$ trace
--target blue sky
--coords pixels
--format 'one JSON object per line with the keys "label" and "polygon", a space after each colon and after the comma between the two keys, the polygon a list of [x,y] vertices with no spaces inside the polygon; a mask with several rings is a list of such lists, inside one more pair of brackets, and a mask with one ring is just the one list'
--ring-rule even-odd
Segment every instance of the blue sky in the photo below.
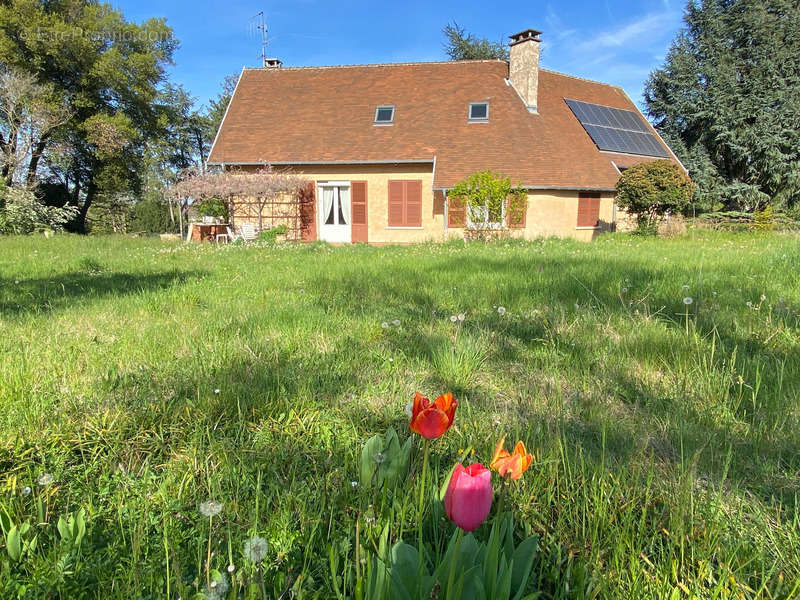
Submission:
{"label": "blue sky", "polygon": [[542,67],[622,86],[637,104],[641,104],[642,87],[650,71],[660,65],[681,23],[685,0],[596,0],[499,2],[416,0],[398,2],[303,0],[230,0],[226,2],[205,0],[116,0],[127,18],[138,22],[153,16],[165,17],[182,44],[175,56],[173,79],[182,84],[203,104],[218,93],[220,81],[229,73],[238,73],[243,66],[259,66],[260,38],[250,18],[263,9],[268,25],[268,55],[280,58],[286,66],[301,66],[445,60],[441,28],[453,19],[470,32],[496,41],[529,27],[543,30]]}

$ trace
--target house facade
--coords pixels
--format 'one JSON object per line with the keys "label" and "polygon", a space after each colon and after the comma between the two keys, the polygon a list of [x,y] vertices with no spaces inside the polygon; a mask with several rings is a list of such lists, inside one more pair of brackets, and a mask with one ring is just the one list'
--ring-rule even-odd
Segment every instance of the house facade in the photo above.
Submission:
{"label": "house facade", "polygon": [[[463,237],[475,229],[503,229],[510,235],[528,238],[553,235],[588,240],[615,227],[620,218],[614,200],[616,183],[622,170],[640,162],[659,159],[678,161],[621,88],[539,69],[540,32],[527,30],[511,37],[510,61],[496,60],[323,67],[284,68],[278,60],[264,68],[243,70],[211,151],[208,163],[228,169],[290,169],[310,180],[296,215],[272,211],[263,222],[294,226],[305,240],[321,240],[337,243],[410,243]],[[487,170],[502,174],[527,190],[527,203],[513,214],[504,208],[495,215],[480,207],[467,207],[448,191],[472,173]],[[233,222],[258,219],[250,204],[243,199],[233,204]]]}

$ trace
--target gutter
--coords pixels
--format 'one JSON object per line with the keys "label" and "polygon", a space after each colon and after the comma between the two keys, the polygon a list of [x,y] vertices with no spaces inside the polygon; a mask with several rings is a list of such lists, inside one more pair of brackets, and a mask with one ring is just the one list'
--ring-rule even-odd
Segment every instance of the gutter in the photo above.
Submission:
{"label": "gutter", "polygon": [[423,159],[376,160],[371,161],[355,160],[331,161],[268,161],[246,162],[209,162],[208,165],[245,166],[268,166],[272,165],[285,166],[320,165],[377,165],[400,164],[435,164],[435,156],[434,159],[427,158]]}

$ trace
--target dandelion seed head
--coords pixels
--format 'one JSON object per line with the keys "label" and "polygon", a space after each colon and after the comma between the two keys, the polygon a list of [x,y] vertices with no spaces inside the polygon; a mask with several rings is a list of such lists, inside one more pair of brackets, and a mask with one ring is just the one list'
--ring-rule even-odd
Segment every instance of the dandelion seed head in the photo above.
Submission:
{"label": "dandelion seed head", "polygon": [[26,486],[22,488],[21,493],[24,496],[28,496],[31,492],[32,491],[30,486]]}
{"label": "dandelion seed head", "polygon": [[392,323],[395,327],[399,327],[401,325],[401,321],[398,319],[396,319],[392,321]]}
{"label": "dandelion seed head", "polygon": [[54,478],[52,474],[48,473],[44,473],[37,478],[37,483],[41,486],[48,486],[54,482]]}
{"label": "dandelion seed head", "polygon": [[214,394],[218,394],[217,395],[220,393],[220,389],[216,388],[218,389],[214,389]]}
{"label": "dandelion seed head", "polygon": [[464,313],[459,313],[457,319],[458,317],[458,321],[462,322],[465,321],[465,317],[466,318]]}
{"label": "dandelion seed head", "polygon": [[351,481],[351,487],[354,489],[358,487],[358,482],[356,481]]}
{"label": "dandelion seed head", "polygon": [[388,322],[383,322],[382,321],[381,326],[383,329],[387,329],[389,326]]}
{"label": "dandelion seed head", "polygon": [[244,547],[244,554],[247,559],[254,563],[258,563],[264,560],[268,552],[269,544],[265,538],[258,536],[254,536],[245,542]]}
{"label": "dandelion seed head", "polygon": [[690,297],[686,297],[683,299],[683,303],[688,306],[689,304],[690,306],[693,302],[693,298]]}
{"label": "dandelion seed head", "polygon": [[682,288],[683,291],[687,291],[689,290],[689,286],[687,285],[683,285]]}
{"label": "dandelion seed head", "polygon": [[760,298],[762,302],[767,300],[766,295],[762,294]]}
{"label": "dandelion seed head", "polygon": [[379,452],[375,454],[374,459],[377,464],[381,464],[386,461],[385,460],[385,455],[381,452]]}
{"label": "dandelion seed head", "polygon": [[233,564],[229,564],[227,567],[227,569],[228,573],[232,573],[235,571],[235,567]]}
{"label": "dandelion seed head", "polygon": [[413,414],[413,402],[408,402],[410,403],[407,403],[404,409],[405,414],[410,418],[412,418]]}
{"label": "dandelion seed head", "polygon": [[622,290],[623,293],[627,293],[628,292],[628,288],[627,287],[623,287]]}
{"label": "dandelion seed head", "polygon": [[216,516],[221,513],[223,507],[222,503],[211,500],[209,500],[200,504],[199,509],[200,513],[204,516],[210,518]]}
{"label": "dandelion seed head", "polygon": [[458,319],[459,318],[455,315],[451,315],[450,318],[450,320],[452,323],[456,323]]}
{"label": "dandelion seed head", "polygon": [[502,315],[506,314],[506,308],[502,306],[499,306],[497,309],[498,314],[502,316]]}

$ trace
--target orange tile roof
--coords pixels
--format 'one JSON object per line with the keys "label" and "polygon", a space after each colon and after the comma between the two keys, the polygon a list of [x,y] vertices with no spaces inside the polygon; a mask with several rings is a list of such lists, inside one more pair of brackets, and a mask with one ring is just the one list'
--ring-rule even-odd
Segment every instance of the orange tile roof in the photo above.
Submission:
{"label": "orange tile roof", "polygon": [[[532,188],[613,189],[619,176],[611,161],[628,167],[649,158],[600,152],[564,101],[565,97],[622,109],[638,110],[621,88],[540,69],[538,114],[529,113],[514,89],[506,83],[508,63],[501,60],[244,70],[208,161],[213,164],[281,164],[395,162],[435,162],[434,188],[448,188],[477,170],[491,169],[508,175],[516,182]],[[491,117],[487,123],[468,123],[468,103],[489,100]],[[372,125],[377,105],[395,105],[393,126]]]}

